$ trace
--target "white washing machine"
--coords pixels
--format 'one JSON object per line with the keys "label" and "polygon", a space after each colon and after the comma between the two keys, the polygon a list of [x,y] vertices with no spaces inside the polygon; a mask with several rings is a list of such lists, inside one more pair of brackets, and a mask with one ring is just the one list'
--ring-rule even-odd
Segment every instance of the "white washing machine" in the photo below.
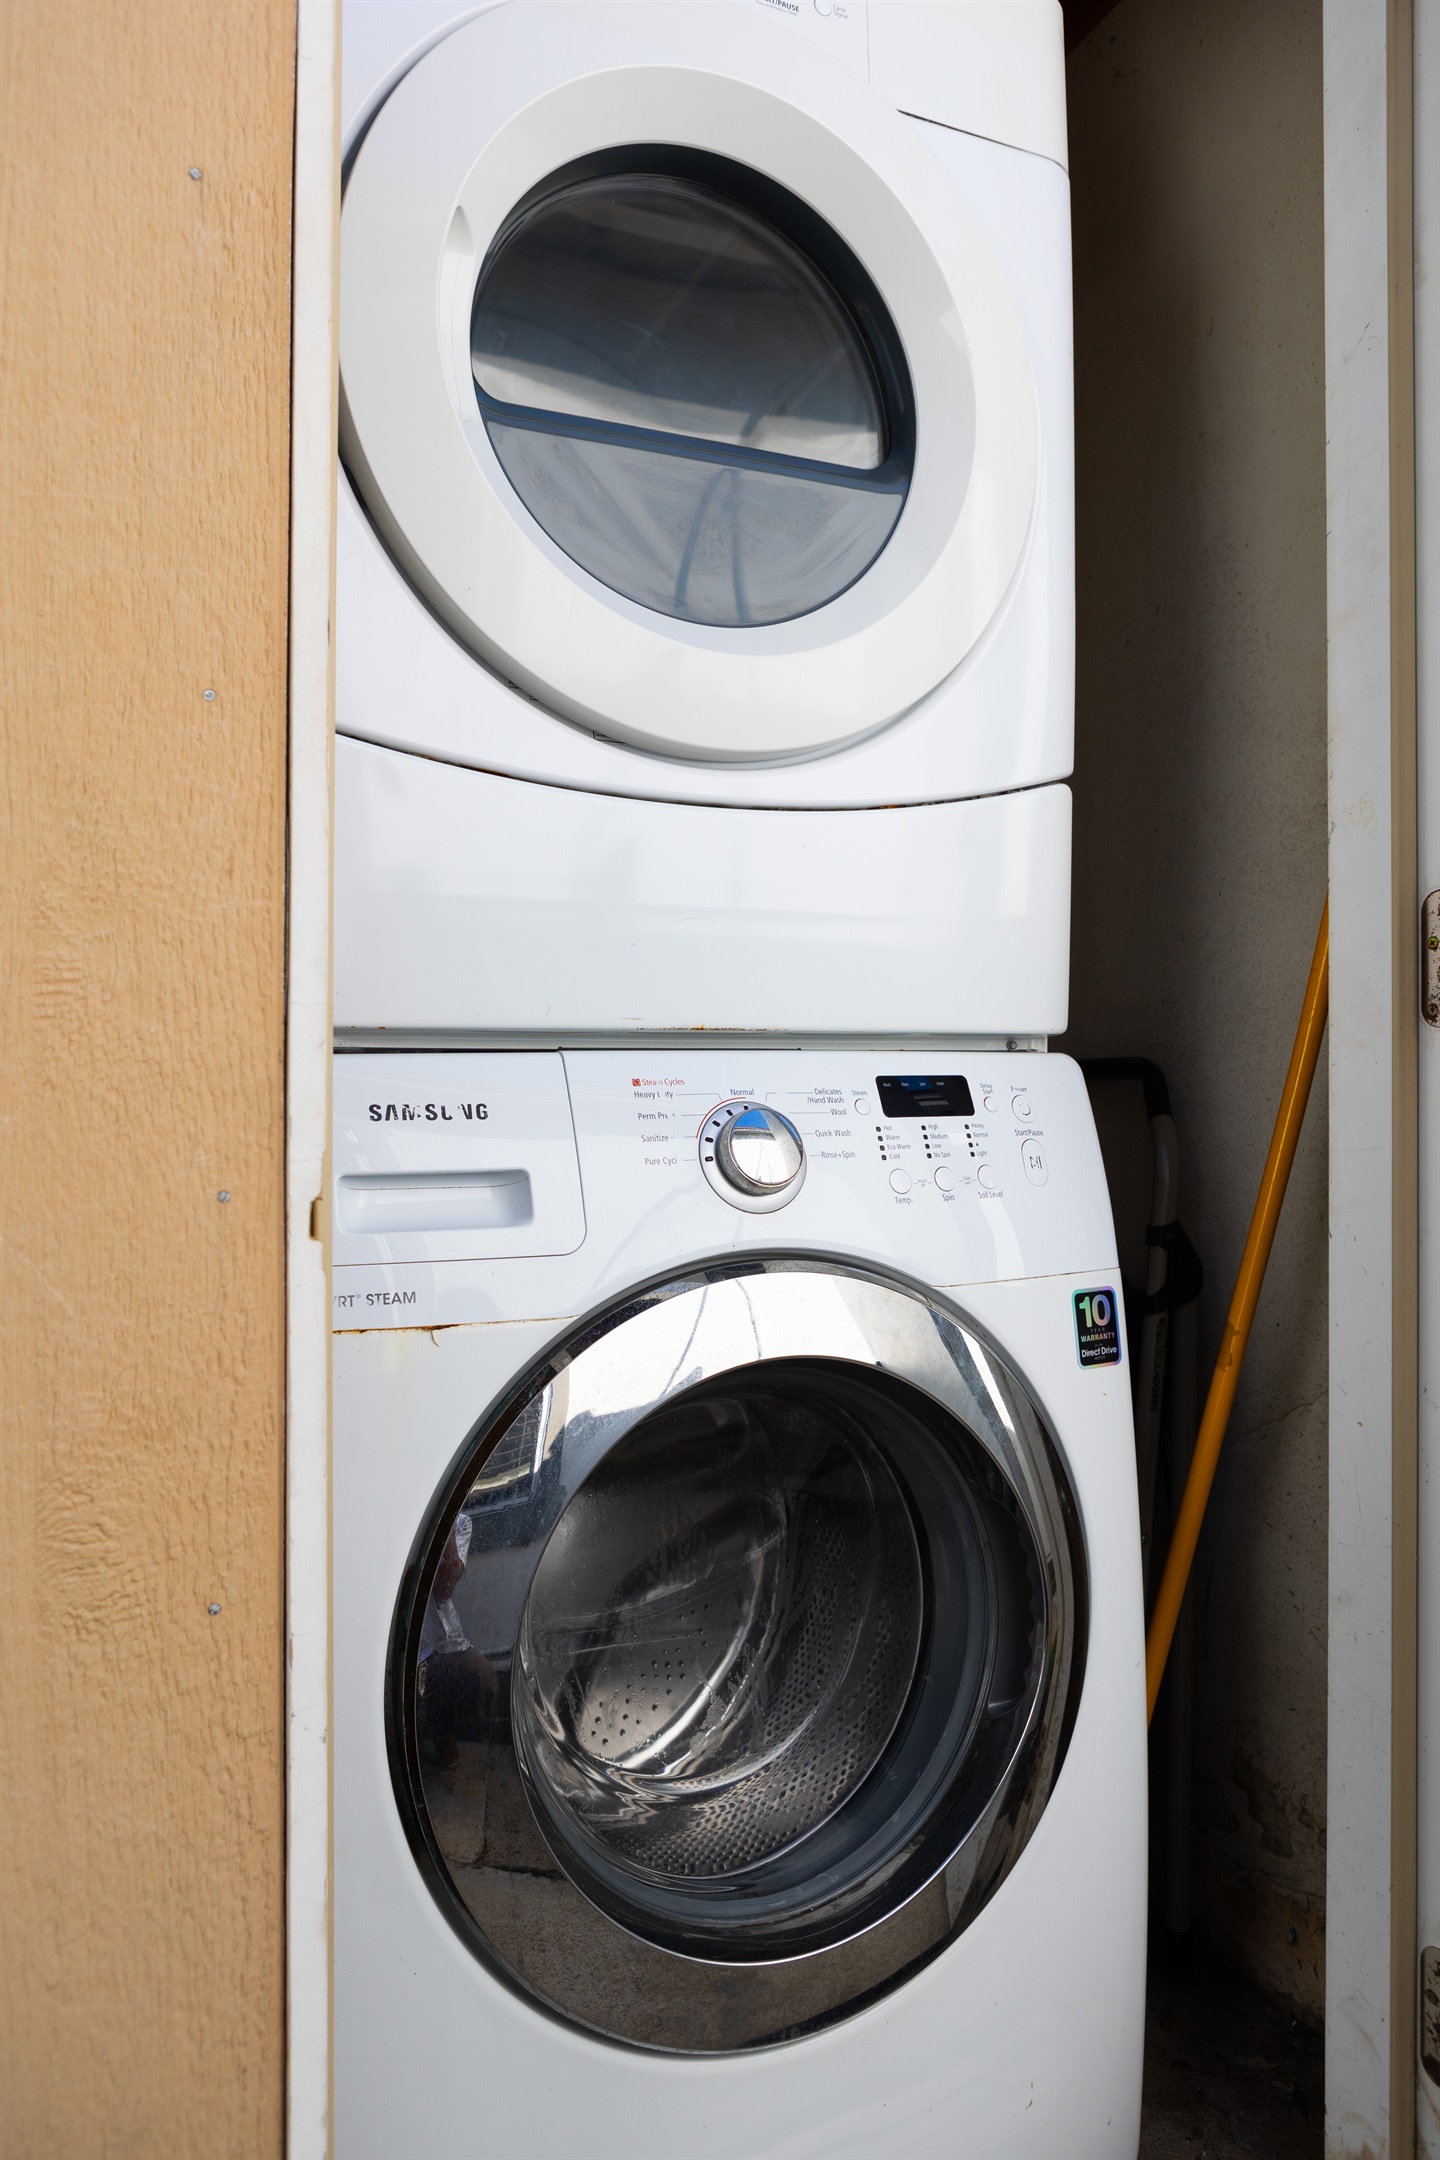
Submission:
{"label": "white washing machine", "polygon": [[340,2160],[568,2160],[965,2153],[967,2160],[1130,2158],[1138,2140],[1145,1888],[1143,1646],[1131,1422],[1115,1250],[1102,1166],[1080,1073],[1068,1059],[975,1052],[937,1069],[902,1051],[649,1050],[342,1055],[336,1077],[334,1658],[336,2151]]}
{"label": "white washing machine", "polygon": [[337,1020],[349,1041],[570,1040],[655,1030],[882,1032],[1040,1041],[1066,1021],[1073,670],[1069,218],[1060,9],[1054,0],[515,0],[463,11],[406,0],[346,0],[347,165],[341,244],[342,493],[338,559]]}

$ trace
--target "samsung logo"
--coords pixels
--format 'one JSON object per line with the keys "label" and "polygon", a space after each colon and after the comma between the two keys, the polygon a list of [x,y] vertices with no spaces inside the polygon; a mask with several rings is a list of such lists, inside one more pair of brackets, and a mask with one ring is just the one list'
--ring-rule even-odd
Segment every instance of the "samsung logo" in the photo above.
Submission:
{"label": "samsung logo", "polygon": [[[451,1105],[429,1103],[417,1104],[388,1102],[384,1104],[373,1103],[368,1106],[369,1119],[373,1122],[454,1122]],[[452,1107],[465,1121],[486,1121],[489,1115],[487,1103],[481,1102],[461,1102]]]}

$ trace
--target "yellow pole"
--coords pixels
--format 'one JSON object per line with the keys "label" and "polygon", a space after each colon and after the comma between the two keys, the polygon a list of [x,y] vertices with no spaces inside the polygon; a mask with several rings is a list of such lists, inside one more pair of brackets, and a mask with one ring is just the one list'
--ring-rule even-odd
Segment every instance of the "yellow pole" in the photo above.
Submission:
{"label": "yellow pole", "polygon": [[1148,1634],[1146,1650],[1147,1719],[1152,1716],[1179,1616],[1268,1262],[1318,1058],[1328,1007],[1328,899],[1322,916],[1297,1033],[1267,1159]]}

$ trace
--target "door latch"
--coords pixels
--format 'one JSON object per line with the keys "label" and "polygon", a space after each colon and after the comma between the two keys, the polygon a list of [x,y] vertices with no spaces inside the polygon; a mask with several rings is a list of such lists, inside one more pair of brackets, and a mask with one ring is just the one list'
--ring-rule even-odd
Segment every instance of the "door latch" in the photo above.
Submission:
{"label": "door latch", "polygon": [[1421,1009],[1424,1020],[1433,1028],[1440,1028],[1440,889],[1428,894],[1422,903],[1421,924]]}

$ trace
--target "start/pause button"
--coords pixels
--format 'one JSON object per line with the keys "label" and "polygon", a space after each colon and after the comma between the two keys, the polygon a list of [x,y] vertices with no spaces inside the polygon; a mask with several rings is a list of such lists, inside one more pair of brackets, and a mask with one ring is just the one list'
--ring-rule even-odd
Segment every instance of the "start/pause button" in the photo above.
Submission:
{"label": "start/pause button", "polygon": [[1026,1177],[1033,1185],[1042,1186],[1048,1182],[1048,1164],[1043,1145],[1037,1141],[1027,1140],[1021,1146],[1022,1162]]}

